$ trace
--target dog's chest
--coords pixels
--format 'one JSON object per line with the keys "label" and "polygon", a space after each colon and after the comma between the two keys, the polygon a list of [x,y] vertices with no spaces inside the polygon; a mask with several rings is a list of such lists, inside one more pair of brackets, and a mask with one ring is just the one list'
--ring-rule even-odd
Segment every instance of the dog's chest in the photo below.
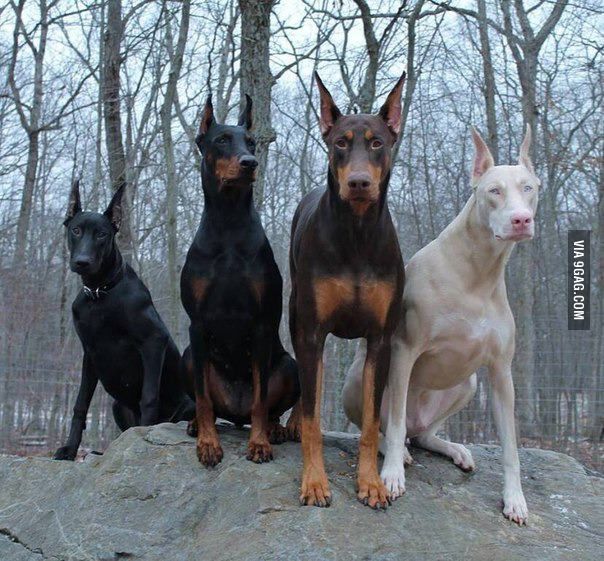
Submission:
{"label": "dog's chest", "polygon": [[334,334],[344,337],[362,336],[367,329],[374,326],[381,327],[385,325],[395,293],[395,284],[391,279],[369,278],[364,278],[360,276],[326,276],[317,278],[313,282],[314,302],[316,317],[320,323],[331,325]]}
{"label": "dog's chest", "polygon": [[429,336],[430,344],[417,360],[413,370],[413,380],[421,385],[433,389],[444,389],[461,383],[479,368],[488,364],[509,344],[510,330],[505,321],[486,305],[479,313],[471,313],[458,310],[442,313],[434,319]]}

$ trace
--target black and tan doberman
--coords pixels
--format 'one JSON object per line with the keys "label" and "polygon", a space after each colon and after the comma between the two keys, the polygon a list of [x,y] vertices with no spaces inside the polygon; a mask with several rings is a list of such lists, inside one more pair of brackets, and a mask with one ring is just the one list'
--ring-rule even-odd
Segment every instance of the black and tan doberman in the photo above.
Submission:
{"label": "black and tan doberman", "polygon": [[290,262],[292,285],[290,304],[290,329],[300,372],[301,398],[296,413],[300,423],[304,463],[300,500],[303,505],[330,506],[331,495],[323,461],[320,416],[324,342],[328,333],[347,339],[366,338],[368,351],[363,373],[363,416],[358,468],[358,499],[373,508],[387,507],[389,498],[377,470],[377,460],[381,398],[388,376],[392,335],[401,316],[401,299],[404,281],[404,268],[396,233],[386,201],[392,162],[392,150],[400,129],[403,74],[377,115],[364,114],[342,115],[317,74],[315,76],[320,94],[320,127],[328,152],[328,187],[311,192],[302,199],[295,214],[292,228]]}
{"label": "black and tan doberman", "polygon": [[279,417],[296,402],[300,394],[296,362],[283,348],[278,332],[282,311],[282,279],[253,201],[253,186],[257,161],[254,155],[255,143],[252,133],[252,100],[246,95],[246,106],[236,126],[223,125],[215,121],[210,97],[205,105],[196,142],[202,156],[202,183],[205,203],[200,225],[187,256],[181,279],[182,302],[190,319],[190,347],[184,352],[183,363],[194,388],[196,400],[196,419],[189,425],[189,434],[197,436],[197,456],[204,466],[214,466],[221,461],[223,454],[215,424],[216,416],[240,425],[251,422],[247,459],[258,463],[272,460],[272,443],[282,442],[286,437],[285,430],[279,423]]}

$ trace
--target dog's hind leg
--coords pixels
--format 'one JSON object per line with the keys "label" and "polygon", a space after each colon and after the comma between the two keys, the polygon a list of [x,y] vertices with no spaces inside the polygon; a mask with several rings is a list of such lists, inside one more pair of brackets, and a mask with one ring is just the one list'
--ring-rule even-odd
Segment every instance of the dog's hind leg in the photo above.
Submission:
{"label": "dog's hind leg", "polygon": [[472,471],[475,467],[474,461],[470,451],[462,444],[450,442],[435,435],[448,418],[459,411],[467,405],[473,397],[476,391],[477,383],[476,374],[474,374],[457,386],[447,390],[433,390],[425,393],[429,395],[427,400],[422,399],[422,413],[409,411],[410,417],[425,417],[427,411],[432,411],[435,416],[428,422],[428,426],[412,439],[412,444],[419,447],[451,458],[455,465],[464,471]]}
{"label": "dog's hind leg", "polygon": [[269,423],[268,428],[269,442],[272,444],[280,444],[290,439],[290,431],[291,425],[287,428],[281,425],[280,420],[281,415],[297,403],[300,393],[297,365],[294,359],[287,353],[283,351],[280,357],[273,366],[270,375],[268,386],[267,398],[269,410]]}
{"label": "dog's hind leg", "polygon": [[134,411],[124,404],[116,400],[113,403],[112,408],[114,419],[119,428],[122,432],[134,426],[140,425],[140,414]]}

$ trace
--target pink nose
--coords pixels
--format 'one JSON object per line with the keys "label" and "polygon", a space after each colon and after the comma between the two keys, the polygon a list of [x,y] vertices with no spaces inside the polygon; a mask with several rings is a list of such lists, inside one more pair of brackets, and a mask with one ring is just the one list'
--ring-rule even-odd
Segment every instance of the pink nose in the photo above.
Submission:
{"label": "pink nose", "polygon": [[533,221],[533,217],[531,211],[520,211],[512,214],[510,219],[514,231],[523,231],[529,227]]}

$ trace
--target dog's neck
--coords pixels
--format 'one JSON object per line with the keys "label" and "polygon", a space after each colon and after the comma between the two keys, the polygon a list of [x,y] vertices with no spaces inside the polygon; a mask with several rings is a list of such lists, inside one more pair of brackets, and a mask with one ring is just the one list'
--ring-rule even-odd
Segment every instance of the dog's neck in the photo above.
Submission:
{"label": "dog's neck", "polygon": [[104,287],[113,283],[119,277],[124,265],[123,258],[114,241],[110,254],[103,262],[99,271],[93,275],[81,275],[83,285],[89,289],[94,290]]}
{"label": "dog's neck", "polygon": [[253,204],[253,188],[251,184],[232,185],[220,185],[215,175],[208,170],[204,162],[202,166],[202,184],[204,195],[204,215],[213,222],[217,221],[222,226],[235,226],[257,214]]}
{"label": "dog's neck", "polygon": [[479,212],[476,192],[474,192],[460,213],[442,233],[438,238],[444,249],[444,255],[453,256],[451,265],[467,283],[474,286],[497,285],[505,280],[505,268],[515,244],[514,242],[497,240]]}

